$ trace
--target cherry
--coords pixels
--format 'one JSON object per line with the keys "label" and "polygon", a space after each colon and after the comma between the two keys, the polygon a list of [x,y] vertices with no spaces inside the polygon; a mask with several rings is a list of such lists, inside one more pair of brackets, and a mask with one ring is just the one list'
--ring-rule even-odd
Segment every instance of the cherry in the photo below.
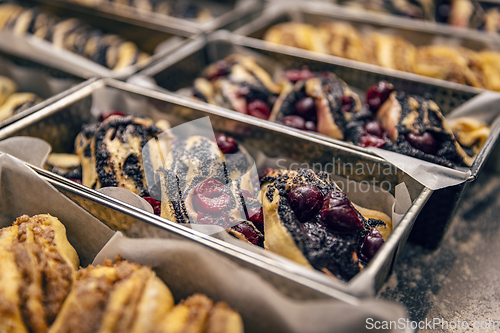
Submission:
{"label": "cherry", "polygon": [[352,112],[354,108],[355,104],[355,101],[352,97],[344,95],[341,98],[341,102],[342,106],[341,107],[342,111],[347,112]]}
{"label": "cherry", "polygon": [[228,194],[223,193],[224,185],[220,182],[216,180],[211,178],[206,180],[199,184],[194,188],[193,201],[193,207],[198,211],[213,213],[223,210],[227,209],[231,204],[231,200]]}
{"label": "cherry", "polygon": [[288,70],[284,73],[286,78],[294,83],[301,80],[306,80],[314,77],[316,75],[309,70],[307,66],[303,66],[301,70],[296,69]]}
{"label": "cherry", "polygon": [[260,100],[253,100],[248,103],[247,108],[247,113],[252,116],[262,119],[266,120],[269,118],[271,111],[269,107],[264,101]]}
{"label": "cherry", "polygon": [[193,196],[193,206],[197,211],[201,211],[211,213],[215,213],[221,210],[225,210],[230,206],[231,202],[229,195],[222,192],[219,196],[215,197],[208,197],[202,194],[198,194]]}
{"label": "cherry", "polygon": [[255,229],[250,225],[244,222],[242,222],[232,227],[232,229],[243,234],[248,241],[254,245],[262,246],[263,242],[263,236],[259,231]]}
{"label": "cherry", "polygon": [[115,110],[112,111],[109,111],[111,112],[101,114],[99,118],[99,122],[100,120],[101,122],[107,119],[112,116],[116,115],[117,116],[125,116],[127,115],[119,111]]}
{"label": "cherry", "polygon": [[82,184],[82,180],[74,178],[70,178],[68,179],[77,183]]}
{"label": "cherry", "polygon": [[376,253],[379,249],[384,243],[384,239],[381,233],[375,228],[371,228],[369,234],[365,236],[364,241],[361,247],[361,259],[368,262],[374,257]]}
{"label": "cherry", "polygon": [[305,97],[297,102],[295,105],[296,110],[298,114],[304,118],[311,118],[316,115],[315,104],[315,102],[313,98],[308,96],[309,97]]}
{"label": "cherry", "polygon": [[230,66],[225,60],[221,60],[216,63],[213,70],[209,75],[209,80],[214,80],[217,78],[228,75],[230,72]]}
{"label": "cherry", "polygon": [[384,146],[386,142],[385,139],[377,136],[366,133],[362,136],[361,136],[359,141],[358,146],[363,147],[373,147],[380,148]]}
{"label": "cherry", "polygon": [[262,207],[254,207],[247,210],[247,219],[253,222],[253,223],[257,229],[262,232],[264,231],[263,211]]}
{"label": "cherry", "polygon": [[364,128],[367,133],[378,137],[382,137],[384,132],[384,130],[380,122],[375,120],[374,120],[365,124]]}
{"label": "cherry", "polygon": [[407,136],[407,138],[408,142],[414,147],[428,154],[435,154],[436,150],[436,142],[432,134],[428,132],[425,132],[421,135],[410,133]]}
{"label": "cherry", "polygon": [[195,194],[202,194],[208,197],[212,198],[221,194],[224,188],[224,184],[223,184],[219,181],[212,178],[210,178],[200,183],[194,188]]}
{"label": "cherry", "polygon": [[307,184],[308,185],[301,185],[294,188],[289,192],[288,199],[291,207],[300,222],[305,222],[316,214],[320,209],[322,204],[323,196],[320,190],[316,186]]}
{"label": "cherry", "polygon": [[230,154],[235,153],[238,149],[237,143],[236,143],[235,139],[229,136],[228,136],[224,133],[219,133],[215,135],[216,142],[219,148],[225,154]]}
{"label": "cherry", "polygon": [[305,124],[306,123],[303,117],[292,115],[291,116],[287,116],[283,118],[282,123],[287,126],[302,130],[304,130],[306,129]]}
{"label": "cherry", "polygon": [[381,81],[376,84],[371,86],[366,93],[366,99],[371,111],[376,112],[379,108],[388,98],[391,92],[394,91],[394,86],[390,83],[386,81]]}
{"label": "cherry", "polygon": [[342,191],[334,191],[324,197],[321,210],[321,220],[330,230],[341,232],[351,232],[363,228],[363,221],[350,201]]}
{"label": "cherry", "polygon": [[156,215],[160,215],[161,213],[161,201],[158,201],[151,197],[146,197],[142,198],[145,199],[153,208],[155,216]]}
{"label": "cherry", "polygon": [[305,125],[306,130],[310,131],[314,131],[314,133],[317,129],[317,128],[316,124],[312,121],[307,121],[306,120]]}

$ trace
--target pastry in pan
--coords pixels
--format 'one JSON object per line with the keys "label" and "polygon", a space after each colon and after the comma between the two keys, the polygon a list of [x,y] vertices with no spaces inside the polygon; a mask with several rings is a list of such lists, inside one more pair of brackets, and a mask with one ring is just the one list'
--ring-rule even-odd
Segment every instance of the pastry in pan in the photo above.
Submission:
{"label": "pastry in pan", "polygon": [[8,118],[16,114],[28,109],[33,106],[34,106],[43,100],[33,93],[15,93],[10,95],[2,105],[0,105],[0,121]]}
{"label": "pastry in pan", "polygon": [[147,54],[141,51],[135,43],[127,41],[116,35],[106,34],[97,29],[92,28],[83,22],[75,18],[61,19],[53,15],[38,8],[24,8],[20,6],[9,4],[0,4],[0,29],[12,32],[18,35],[31,34],[39,38],[44,39],[56,46],[78,54],[87,58],[101,65],[111,69],[120,69],[140,62],[148,58]]}
{"label": "pastry in pan", "polygon": [[[304,125],[311,127],[303,129],[314,129],[320,133],[340,140],[344,139],[344,133],[345,127],[351,119],[353,115],[361,110],[361,102],[359,96],[350,89],[346,83],[330,72],[316,73],[308,72],[309,74],[305,75],[305,79],[301,79],[296,82],[287,82],[273,108],[270,120],[275,120],[286,124],[290,117],[300,117],[305,120]],[[305,74],[307,70],[303,69],[302,73]]]}
{"label": "pastry in pan", "polygon": [[79,181],[81,184],[82,178],[82,170],[80,158],[77,154],[54,153],[50,153],[46,161],[46,169],[59,175],[72,180]]}
{"label": "pastry in pan", "polygon": [[458,47],[446,46],[442,46],[429,46],[419,48],[416,52],[416,61],[414,65],[414,72],[417,74],[428,76],[453,82],[469,85],[480,88],[485,88],[485,77],[489,75],[483,71],[482,61],[479,55],[467,49]]}
{"label": "pastry in pan", "polygon": [[[212,17],[210,10],[198,3],[193,1],[154,0],[110,0],[109,2],[120,10],[122,6],[129,6],[139,10],[164,15],[187,19],[195,19],[199,21],[205,21],[211,19]],[[105,1],[102,0],[72,0],[89,6],[94,6],[99,5]]]}
{"label": "pastry in pan", "polygon": [[392,226],[390,218],[384,213],[360,207],[354,205],[324,171],[317,173],[308,169],[300,169],[296,171],[286,170],[272,170],[260,180],[262,185],[259,197],[263,206],[265,237],[265,248],[307,267],[319,270],[345,281],[350,280],[369,262],[391,232]]}
{"label": "pastry in pan", "polygon": [[195,80],[193,90],[193,97],[212,104],[228,108],[237,111],[241,113],[253,115],[261,118],[268,119],[271,107],[280,91],[280,87],[274,83],[270,75],[253,60],[252,58],[237,54],[233,54],[218,62],[207,67],[204,73],[204,77]]}
{"label": "pastry in pan", "polygon": [[436,103],[427,98],[411,95],[401,92],[392,92],[387,100],[377,111],[376,116],[385,131],[386,142],[383,148],[436,163],[451,167],[455,165],[464,166],[471,166],[474,157],[467,154],[456,139],[452,129],[445,119]]}
{"label": "pastry in pan", "polygon": [[326,51],[315,27],[311,25],[302,23],[291,22],[276,25],[269,29],[263,38],[267,41],[277,43],[288,46],[291,46],[317,52],[325,53]]}
{"label": "pastry in pan", "polygon": [[[499,90],[497,62],[500,53],[492,51],[479,53],[463,47],[440,45],[421,46],[417,47],[402,37],[375,32],[363,36],[351,25],[347,23],[332,22],[320,24],[317,29],[308,25],[310,36],[318,36],[321,47],[316,47],[314,51],[326,53],[345,58],[377,65],[387,68],[408,72],[476,87],[494,90]],[[270,28],[264,37],[265,40],[285,45],[311,49],[298,43],[291,43],[289,38],[275,31],[294,31],[294,27],[301,24],[293,22],[279,24]],[[311,40],[316,40],[316,37],[311,37]]]}
{"label": "pastry in pan", "polygon": [[250,212],[260,208],[260,204],[254,197],[254,188],[249,170],[251,166],[248,154],[241,146],[234,145],[233,151],[223,152],[215,142],[205,137],[196,135],[181,139],[179,138],[172,143],[171,150],[165,157],[165,164],[159,171],[161,182],[161,216],[169,220],[179,223],[192,223],[216,225],[226,228],[229,233],[242,240],[258,245],[262,242],[263,236],[251,220]]}
{"label": "pastry in pan", "polygon": [[12,95],[13,93],[17,91],[17,86],[15,82],[9,78],[4,76],[0,76],[0,105],[4,104],[8,97]]}
{"label": "pastry in pan", "polygon": [[344,4],[351,7],[368,9],[371,10],[388,13],[395,15],[434,21],[435,1],[431,0],[354,0],[350,0],[344,3]]}
{"label": "pastry in pan", "polygon": [[409,72],[413,72],[413,69],[416,57],[416,47],[403,38],[386,34],[372,33],[364,39],[369,49],[373,51],[372,57],[367,59],[366,62],[376,64],[388,68]]}
{"label": "pastry in pan", "polygon": [[120,261],[113,265],[108,260],[103,266],[89,266],[78,271],[73,287],[49,332],[153,332],[169,311],[173,308],[174,302],[172,294],[168,288],[149,267],[126,261]]}
{"label": "pastry in pan", "polygon": [[24,215],[20,217],[9,227],[1,228],[0,233],[0,262],[2,267],[0,277],[0,331],[5,333],[36,332],[45,332],[54,321],[73,285],[74,278],[79,265],[79,259],[75,250],[67,240],[65,228],[58,219],[47,214],[30,217]]}
{"label": "pastry in pan", "polygon": [[77,272],[75,283],[49,333],[73,332],[78,333],[109,332],[152,332],[164,333],[187,332],[200,333],[207,332],[236,333],[243,332],[243,323],[238,313],[222,302],[216,304],[204,295],[194,294],[175,306],[173,296],[170,290],[156,275],[150,267],[120,259],[113,264],[107,259],[102,266],[89,266]]}
{"label": "pastry in pan", "polygon": [[366,54],[365,42],[357,30],[351,24],[340,22],[329,22],[320,24],[317,29],[322,45],[324,45],[325,53],[344,58],[360,61],[370,62],[370,54]]}
{"label": "pastry in pan", "polygon": [[144,165],[142,149],[148,141],[159,136],[171,126],[165,121],[154,123],[151,119],[128,116],[124,117],[118,116],[111,116],[101,123],[84,127],[75,140],[75,150],[81,161],[82,167],[82,181],[83,185],[96,189],[103,187],[122,187],[128,189],[141,196],[149,196],[144,171]]}

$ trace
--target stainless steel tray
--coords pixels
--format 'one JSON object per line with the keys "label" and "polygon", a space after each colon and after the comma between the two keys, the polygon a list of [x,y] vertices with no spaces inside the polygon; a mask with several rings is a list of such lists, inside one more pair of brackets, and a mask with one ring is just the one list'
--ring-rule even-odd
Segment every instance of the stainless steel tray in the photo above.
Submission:
{"label": "stainless steel tray", "polygon": [[[195,293],[202,293],[214,300],[226,302],[242,316],[246,332],[303,332],[303,326],[314,332],[325,332],[339,327],[359,327],[359,322],[376,316],[378,319],[395,320],[406,316],[402,306],[371,300],[362,300],[338,291],[334,294],[324,294],[294,280],[288,279],[286,272],[267,271],[259,265],[246,261],[242,261],[246,269],[226,260],[232,253],[215,253],[208,249],[214,247],[197,244],[193,240],[196,235],[180,230],[167,240],[133,240],[122,237],[67,198],[63,192],[82,200],[86,194],[80,195],[72,189],[67,190],[63,185],[38,175],[20,161],[4,154],[0,154],[0,185],[3,192],[10,195],[0,197],[2,212],[0,219],[0,227],[10,226],[16,218],[23,215],[48,214],[58,218],[65,226],[67,238],[78,254],[81,266],[86,267],[92,263],[100,264],[105,257],[112,259],[118,254],[131,261],[152,266],[171,291],[176,303]],[[280,285],[309,300],[302,302],[290,299],[271,286],[253,271],[266,273],[274,283]],[[294,320],[297,312],[303,314],[306,312],[306,319],[298,323]],[[352,316],[347,316],[336,312],[339,308],[345,311],[353,311]],[[116,211],[116,217],[132,218],[128,215]],[[152,229],[161,232],[163,229],[152,225]],[[385,307],[386,311],[379,311],[377,305]]]}
{"label": "stainless steel tray", "polygon": [[[107,76],[119,79],[123,79],[153,63],[165,56],[174,49],[192,38],[196,38],[197,30],[193,31],[182,29],[177,26],[165,25],[161,26],[148,22],[142,22],[130,19],[119,19],[115,16],[102,14],[94,9],[88,8],[81,9],[72,5],[66,8],[58,6],[49,1],[44,3],[26,0],[21,3],[28,6],[38,6],[60,17],[75,17],[104,32],[116,34],[137,44],[141,50],[151,54],[149,61],[116,70],[110,70],[101,65],[102,70],[98,71],[82,66],[75,65],[66,61],[61,61],[60,57],[51,57],[47,50],[43,52],[29,51],[27,47],[17,46],[9,42],[0,43],[0,51],[10,54],[21,56],[30,60],[56,68],[79,77],[88,78],[106,75],[101,73],[105,72]],[[161,48],[155,54],[155,49],[163,42],[165,46]],[[54,47],[53,54],[58,52]]]}
{"label": "stainless steel tray", "polygon": [[[406,182],[413,204],[369,266],[348,283],[333,280],[322,273],[305,269],[297,265],[275,260],[205,235],[103,195],[98,192],[43,170],[36,170],[50,179],[58,188],[62,188],[68,196],[110,226],[115,226],[118,220],[132,226],[123,231],[130,236],[182,237],[191,239],[218,251],[246,266],[253,262],[260,268],[254,268],[281,289],[285,288],[287,294],[302,297],[316,291],[316,295],[324,294],[333,296],[340,290],[356,296],[373,296],[387,279],[419,213],[433,192],[380,159],[336,144],[315,139],[296,131],[271,123],[261,122],[257,119],[240,115],[234,112],[188,99],[158,92],[110,79],[89,80],[84,87],[36,113],[24,118],[0,131],[0,139],[23,135],[41,138],[50,143],[56,152],[69,152],[73,150],[74,140],[82,124],[95,120],[91,114],[92,97],[95,92],[108,96],[118,94],[117,105],[111,104],[110,108],[117,109],[126,100],[146,102],[149,108],[137,108],[137,113],[156,118],[168,119],[174,125],[209,115],[214,131],[223,131],[233,136],[250,151],[259,151],[271,158],[280,158],[308,163],[332,164],[332,156],[336,158],[334,163],[360,163],[366,170],[394,169],[390,174],[372,174],[357,172],[352,168],[343,168],[342,176],[349,176],[351,180],[360,181],[368,179],[387,180],[393,191],[396,184]],[[298,284],[291,287],[290,282],[282,282],[282,276]],[[161,234],[152,225],[163,230]],[[306,285],[308,291],[297,285]]]}
{"label": "stainless steel tray", "polygon": [[70,88],[71,87],[81,83],[85,80],[63,71],[47,66],[32,62],[23,58],[6,54],[0,52],[0,74],[8,77],[15,81],[18,87],[18,92],[33,92],[43,99],[44,101],[28,109],[18,113],[0,122],[0,128],[5,127],[23,117],[39,110],[59,99],[61,97],[56,95],[78,90],[80,87]]}
{"label": "stainless steel tray", "polygon": [[[314,53],[286,51],[258,40],[221,31],[209,35],[207,39],[192,42],[163,60],[132,77],[133,82],[143,85],[156,85],[164,90],[175,91],[181,88],[191,86],[193,81],[207,65],[222,59],[233,53],[251,53],[271,60],[279,64],[285,69],[300,68],[306,64],[311,70],[332,71],[354,88],[364,91],[371,85],[381,80],[386,80],[394,84],[396,89],[414,94],[429,93],[445,115],[483,90],[395,71],[391,74],[368,65],[363,66],[345,59],[327,56],[321,57]],[[435,191],[431,199],[424,209],[411,237],[412,240],[430,248],[438,247],[455,211],[466,183]],[[475,179],[491,153],[500,134],[500,123],[497,119],[487,142],[469,170],[470,175],[468,182]],[[306,134],[311,137],[366,152],[366,150],[338,140],[315,134]]]}
{"label": "stainless steel tray", "polygon": [[476,51],[487,49],[500,50],[500,39],[494,35],[475,30],[459,28],[444,24],[412,19],[346,7],[324,2],[296,2],[293,7],[281,2],[269,6],[263,14],[256,20],[236,30],[235,33],[251,37],[262,39],[266,31],[274,25],[290,21],[307,23],[315,26],[323,22],[338,21],[343,21],[351,24],[355,27],[362,30],[372,30],[394,32],[399,36],[403,37],[415,45],[419,46],[437,43],[444,44],[460,45]]}
{"label": "stainless steel tray", "polygon": [[208,8],[214,7],[216,14],[213,18],[205,22],[200,22],[193,20],[173,17],[137,9],[130,6],[113,3],[106,1],[96,5],[88,5],[69,0],[33,0],[39,2],[66,9],[76,10],[80,12],[91,12],[100,16],[112,18],[116,20],[137,25],[144,25],[161,30],[166,28],[189,32],[192,34],[207,33],[220,29],[234,30],[244,25],[249,23],[262,14],[263,2],[260,0],[241,1],[233,0],[217,1],[211,0],[201,1],[206,4]]}

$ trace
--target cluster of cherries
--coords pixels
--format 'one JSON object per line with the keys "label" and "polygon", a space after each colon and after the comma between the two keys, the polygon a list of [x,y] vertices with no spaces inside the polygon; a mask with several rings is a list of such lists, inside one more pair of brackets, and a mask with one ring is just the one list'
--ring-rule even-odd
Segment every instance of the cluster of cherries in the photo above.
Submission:
{"label": "cluster of cherries", "polygon": [[[364,228],[362,218],[350,201],[342,191],[335,191],[328,193],[325,197],[318,187],[309,184],[297,186],[290,190],[288,197],[288,201],[298,220],[303,223],[308,221],[320,212],[320,222],[329,230],[336,233],[348,233],[358,231]],[[364,239],[361,249],[361,257],[365,262],[369,262],[384,242],[383,235],[375,228],[371,228],[369,233]]]}

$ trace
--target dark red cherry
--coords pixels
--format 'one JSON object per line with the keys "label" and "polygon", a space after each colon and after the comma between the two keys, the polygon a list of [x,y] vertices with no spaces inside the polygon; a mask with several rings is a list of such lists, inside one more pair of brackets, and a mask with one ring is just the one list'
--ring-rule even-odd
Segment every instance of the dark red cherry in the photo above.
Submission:
{"label": "dark red cherry", "polygon": [[197,194],[193,195],[193,206],[196,211],[200,211],[210,213],[216,213],[222,210],[226,210],[231,204],[230,196],[224,193],[220,193],[220,195],[212,197],[209,197],[202,194]]}
{"label": "dark red cherry", "polygon": [[290,191],[288,197],[290,205],[292,209],[300,222],[305,222],[316,214],[321,208],[323,197],[323,195],[320,190],[316,186],[307,184],[308,185],[301,185],[294,188]]}
{"label": "dark red cherry", "polygon": [[308,68],[309,67],[305,66],[300,70],[296,69],[288,70],[284,73],[286,78],[294,83],[301,80],[306,80],[315,76]]}
{"label": "dark red cherry", "polygon": [[347,112],[352,112],[354,111],[355,101],[352,97],[344,95],[341,98],[341,102],[342,106],[341,107],[342,111]]}
{"label": "dark red cherry", "polygon": [[219,181],[212,178],[210,178],[200,183],[194,188],[195,194],[202,194],[208,197],[215,197],[221,194],[224,189],[224,184],[223,184]]}
{"label": "dark red cherry", "polygon": [[150,197],[144,197],[144,199],[152,206],[155,215],[160,215],[161,213],[161,203],[160,201],[156,201],[154,198]]}
{"label": "dark red cherry", "polygon": [[269,107],[264,101],[260,100],[253,100],[248,103],[247,108],[247,113],[252,116],[262,119],[266,120],[269,118],[271,111]]}
{"label": "dark red cherry", "polygon": [[312,121],[307,121],[306,120],[305,125],[306,130],[310,131],[314,131],[314,133],[317,129],[317,128],[316,124]]}
{"label": "dark red cherry", "polygon": [[263,236],[259,231],[255,229],[250,225],[244,222],[242,222],[232,227],[232,229],[243,234],[248,241],[254,245],[262,246],[263,244]]}
{"label": "dark red cherry", "polygon": [[361,247],[361,259],[368,262],[373,258],[379,249],[384,243],[384,239],[381,233],[375,228],[371,228],[369,234],[365,236],[364,241]]}
{"label": "dark red cherry", "polygon": [[254,207],[247,210],[247,219],[251,221],[252,221],[255,226],[259,231],[264,232],[264,231],[263,211],[262,207]]}
{"label": "dark red cherry", "polygon": [[304,130],[306,129],[305,124],[306,123],[303,117],[292,115],[291,116],[287,116],[283,118],[282,123],[287,126],[302,130]]}
{"label": "dark red cherry", "polygon": [[297,102],[295,105],[297,113],[304,118],[310,118],[316,115],[315,104],[315,100],[311,97],[305,97]]}
{"label": "dark red cherry", "polygon": [[384,132],[384,130],[380,122],[374,120],[365,124],[364,128],[366,132],[372,135],[374,135],[378,137],[382,137]]}
{"label": "dark red cherry", "polygon": [[428,154],[435,154],[436,150],[436,142],[432,134],[428,132],[425,132],[421,135],[410,133],[407,136],[407,138],[408,142],[414,147]]}
{"label": "dark red cherry", "polygon": [[363,228],[363,221],[350,201],[342,191],[334,191],[324,197],[321,209],[321,220],[326,226],[328,228],[334,231],[343,232],[351,232]]}
{"label": "dark red cherry", "polygon": [[228,136],[224,133],[219,133],[215,135],[216,142],[219,148],[225,154],[230,154],[235,153],[238,149],[238,147],[236,142],[233,137]]}
{"label": "dark red cherry", "polygon": [[209,80],[213,80],[220,77],[228,75],[230,72],[230,68],[229,64],[226,61],[222,60],[215,64],[213,71],[209,74]]}
{"label": "dark red cherry", "polygon": [[224,185],[220,182],[216,180],[211,178],[206,180],[199,184],[194,188],[193,199],[193,207],[197,212],[201,211],[202,212],[215,213],[227,209],[231,204],[231,200],[228,194],[223,193]]}
{"label": "dark red cherry", "polygon": [[68,179],[77,183],[82,184],[82,180],[74,178],[70,178]]}
{"label": "dark red cherry", "polygon": [[100,115],[99,120],[101,122],[107,119],[112,116],[116,115],[117,116],[125,116],[127,115],[119,111],[115,110],[108,112]]}
{"label": "dark red cherry", "polygon": [[384,146],[386,142],[385,139],[377,136],[366,133],[362,136],[361,136],[359,141],[358,146],[365,147],[373,147],[380,148]]}
{"label": "dark red cherry", "polygon": [[379,108],[388,98],[391,92],[394,91],[394,86],[390,83],[386,81],[381,81],[376,84],[371,86],[366,93],[366,100],[372,112],[376,112]]}

